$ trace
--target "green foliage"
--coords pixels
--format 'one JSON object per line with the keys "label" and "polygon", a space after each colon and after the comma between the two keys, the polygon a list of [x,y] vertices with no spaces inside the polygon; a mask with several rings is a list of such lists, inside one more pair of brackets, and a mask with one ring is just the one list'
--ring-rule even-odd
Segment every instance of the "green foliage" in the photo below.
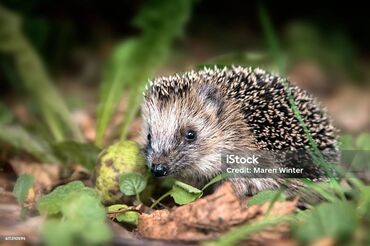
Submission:
{"label": "green foliage", "polygon": [[258,193],[248,200],[248,205],[250,206],[263,204],[268,202],[277,201],[282,201],[286,200],[286,196],[280,191],[263,191]]}
{"label": "green foliage", "polygon": [[101,151],[99,148],[92,144],[75,142],[76,141],[64,141],[54,145],[53,148],[56,154],[64,163],[69,164],[75,164],[77,163],[82,165],[91,171],[95,167],[99,154]]}
{"label": "green foliage", "polygon": [[328,201],[333,202],[339,202],[334,186],[330,183],[323,182],[321,183],[316,183],[310,180],[306,179],[301,179],[301,180],[308,189],[307,191],[311,193],[313,192],[311,191],[317,192],[320,196]]}
{"label": "green foliage", "polygon": [[59,159],[54,155],[48,143],[42,139],[30,133],[23,128],[19,126],[10,126],[0,125],[1,129],[0,134],[0,140],[10,144],[15,148],[26,152],[32,155],[36,158],[43,162],[48,163],[59,163]]}
{"label": "green foliage", "polygon": [[348,78],[350,75],[354,79],[361,79],[361,72],[360,72],[356,57],[357,56],[355,51],[344,32],[339,30],[329,31],[324,32],[317,27],[307,22],[296,22],[290,24],[287,28],[285,38],[286,49],[290,59],[291,65],[301,61],[312,61],[317,64],[326,71],[335,71],[336,77]]}
{"label": "green foliage", "polygon": [[226,173],[223,173],[219,175],[216,176],[209,181],[202,189],[202,191],[203,191],[212,185],[228,177],[231,174],[229,174],[225,172]]}
{"label": "green foliage", "polygon": [[[364,172],[368,172],[370,163],[369,159],[370,155],[368,151],[370,148],[370,133],[362,133],[356,137],[349,134],[344,134],[340,136],[340,146],[343,151],[341,157],[344,163],[351,163],[350,170],[355,173]],[[351,149],[353,151],[347,151]],[[349,175],[348,171],[346,174]]]}
{"label": "green foliage", "polygon": [[[368,232],[368,222],[370,218],[370,191],[369,186],[364,186],[354,198],[350,201],[345,201],[336,199],[331,202],[327,202],[321,203],[306,210],[291,214],[277,217],[268,214],[260,220],[245,224],[231,230],[213,241],[205,243],[204,245],[215,245],[219,246],[226,245],[236,245],[243,240],[245,240],[252,235],[265,229],[268,227],[275,226],[282,223],[289,222],[293,238],[297,240],[300,245],[310,245],[323,238],[331,238],[339,245],[367,245],[370,240]],[[264,196],[270,198],[265,201],[272,199],[277,194]],[[316,184],[320,186],[325,184]]]}
{"label": "green foliage", "polygon": [[279,71],[282,76],[285,72],[286,65],[284,61],[279,42],[277,36],[274,31],[273,27],[267,12],[263,5],[260,5],[258,10],[259,18],[266,41],[268,47],[271,55],[274,61],[279,68]]}
{"label": "green foliage", "polygon": [[[331,174],[330,170],[329,165],[325,160],[316,142],[302,117],[294,97],[293,97],[289,83],[285,80],[283,83],[289,102],[290,106],[295,117],[298,121],[304,132],[309,142],[310,148],[309,146],[308,151],[311,155],[312,160],[313,159],[315,164],[319,165],[326,173],[330,178],[332,174]],[[269,48],[272,56],[279,67],[280,74],[284,75],[286,65],[284,61],[282,53],[276,33],[274,31],[273,26],[271,22],[267,12],[263,5],[260,5],[259,10],[259,17],[264,34]]]}
{"label": "green foliage", "polygon": [[82,165],[91,171],[94,167],[100,152],[100,149],[94,145],[85,143],[76,142],[71,140],[53,144],[50,143],[39,136],[34,134],[20,126],[8,126],[0,124],[1,129],[0,134],[0,141],[2,141],[12,145],[16,150],[20,150],[32,155],[32,156],[45,163],[54,164],[64,163],[65,164],[73,164],[77,163]]}
{"label": "green foliage", "polygon": [[294,233],[299,240],[304,243],[313,243],[321,238],[328,237],[336,238],[335,239],[342,243],[350,241],[351,236],[356,229],[358,224],[356,212],[354,206],[348,202],[337,202],[335,203],[323,203],[314,208],[304,222],[305,223],[299,223],[292,227],[295,231]]}
{"label": "green foliage", "polygon": [[81,181],[74,181],[64,185],[58,187],[50,193],[44,196],[38,201],[37,208],[40,213],[43,214],[53,215],[61,213],[64,205],[69,202],[74,195],[75,194],[87,195],[98,198],[98,197],[94,190],[90,188],[85,186]]}
{"label": "green foliage", "polygon": [[131,39],[118,44],[111,58],[108,63],[101,86],[100,95],[100,103],[98,108],[96,144],[102,145],[104,134],[112,116],[114,110],[122,95],[122,91],[125,85],[130,88],[130,92],[128,102],[130,106],[125,114],[124,120],[122,128],[121,138],[125,139],[128,128],[135,116],[138,110],[141,98],[141,92],[148,78],[152,76],[157,69],[162,65],[166,58],[170,49],[170,45],[175,37],[181,34],[183,28],[190,13],[192,1],[188,0],[154,0],[146,3],[146,4],[136,17],[133,22],[135,26],[141,29],[142,33],[140,36]]}
{"label": "green foliage", "polygon": [[176,180],[172,183],[171,179],[172,188],[158,199],[151,205],[151,208],[155,207],[158,203],[166,197],[169,196],[173,197],[176,203],[180,205],[183,205],[189,203],[198,199],[202,197],[203,195],[203,191],[210,186],[222,180],[228,176],[228,173],[224,173],[217,176],[212,179],[200,190],[192,186]]}
{"label": "green foliage", "polygon": [[32,188],[34,182],[34,178],[32,175],[28,174],[23,174],[18,177],[14,187],[13,192],[17,199],[20,204],[22,204],[26,201],[29,190]]}
{"label": "green foliage", "polygon": [[358,207],[358,212],[360,215],[362,217],[368,220],[370,220],[370,186],[365,186],[362,190],[361,194],[360,192]]}
{"label": "green foliage", "polygon": [[70,113],[61,96],[55,87],[46,71],[42,62],[37,54],[21,31],[22,27],[20,17],[0,5],[0,35],[2,38],[0,42],[0,51],[12,56],[14,61],[14,65],[19,75],[20,80],[23,84],[23,87],[37,104],[38,109],[54,137],[58,141],[62,141],[68,136],[78,140],[83,140],[82,136],[76,124],[72,121]]}
{"label": "green foliage", "polygon": [[176,181],[173,187],[170,195],[172,196],[177,204],[182,205],[189,203],[198,199],[203,195],[202,191],[194,187],[179,181]]}
{"label": "green foliage", "polygon": [[85,186],[81,181],[75,181],[66,185],[57,187],[54,191],[42,197],[37,204],[38,209],[41,214],[54,215],[47,219],[42,228],[42,238],[47,245],[82,245],[101,244],[111,239],[111,233],[105,222],[106,218],[105,210],[94,190]]}
{"label": "green foliage", "polygon": [[352,135],[350,134],[342,134],[339,139],[340,147],[343,150],[349,149],[353,149],[354,145],[355,145],[354,143],[354,139]]}
{"label": "green foliage", "polygon": [[365,132],[363,133],[362,133],[356,137],[350,134],[342,134],[340,137],[339,141],[341,145],[341,149],[351,149],[366,150],[370,150],[370,134]]}
{"label": "green foliage", "polygon": [[42,227],[42,237],[46,245],[56,246],[73,245],[88,245],[95,244],[93,245],[101,244],[110,240],[111,238],[111,233],[108,226],[105,223],[105,211],[96,198],[86,195],[76,195],[70,198],[74,200],[63,205],[63,217],[59,220],[53,218],[46,220]]}
{"label": "green foliage", "polygon": [[140,174],[136,173],[127,173],[129,174],[125,174],[120,177],[120,188],[121,192],[128,196],[137,195],[141,193],[145,188],[147,184],[147,182],[145,178]]}
{"label": "green foliage", "polygon": [[117,205],[112,205],[108,207],[108,212],[113,213],[111,212],[115,212],[115,218],[118,222],[122,222],[134,225],[137,225],[138,223],[138,219],[139,217],[137,212],[133,211],[123,211],[125,210],[131,208],[124,204],[115,204]]}
{"label": "green foliage", "polygon": [[0,125],[5,124],[3,125],[8,124],[12,122],[14,117],[12,112],[2,103],[0,101]]}
{"label": "green foliage", "polygon": [[357,138],[355,143],[357,148],[361,150],[370,150],[370,134],[368,133],[363,133],[361,134],[357,137]]}

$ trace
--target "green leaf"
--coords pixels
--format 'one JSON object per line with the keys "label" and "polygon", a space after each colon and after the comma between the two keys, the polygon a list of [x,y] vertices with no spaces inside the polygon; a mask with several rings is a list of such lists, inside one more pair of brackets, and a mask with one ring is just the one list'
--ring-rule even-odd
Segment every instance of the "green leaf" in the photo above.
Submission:
{"label": "green leaf", "polygon": [[64,141],[66,142],[61,142],[54,145],[53,148],[56,154],[64,163],[69,164],[80,164],[90,170],[93,170],[96,164],[99,154],[101,151],[99,148],[92,144],[75,142],[76,141]]}
{"label": "green leaf", "polygon": [[221,173],[223,174],[218,175],[209,181],[202,189],[202,191],[203,191],[209,187],[210,186],[224,179],[230,175],[227,173]]}
{"label": "green leaf", "polygon": [[125,174],[120,177],[120,188],[121,192],[128,196],[136,195],[140,193],[145,189],[147,182],[145,178],[140,174],[136,173],[127,173],[129,174]]}
{"label": "green leaf", "polygon": [[358,213],[359,211],[360,216],[367,218],[369,221],[370,219],[370,186],[366,186],[361,189],[361,192],[359,200]]}
{"label": "green leaf", "polygon": [[73,223],[62,221],[58,219],[47,219],[42,226],[41,231],[41,236],[45,244],[49,246],[73,246],[73,233],[76,229],[74,228],[76,227]]}
{"label": "green leaf", "polygon": [[34,182],[34,178],[32,175],[28,174],[23,174],[19,176],[16,182],[14,187],[13,192],[17,199],[20,204],[23,204],[27,198],[28,193],[29,191],[32,187]]}
{"label": "green leaf", "polygon": [[[138,219],[139,217],[137,212],[133,211],[125,211],[127,212],[117,213],[115,218],[120,222],[123,222],[135,225],[139,224],[138,223]],[[112,205],[108,207],[108,212],[117,212],[121,210],[122,209],[126,209],[130,208],[126,205],[124,204],[115,204],[117,205]]]}
{"label": "green leaf", "polygon": [[[46,245],[81,245],[102,244],[110,240],[111,236],[111,232],[105,222],[106,218],[105,210],[96,196],[82,188],[80,184],[74,184],[64,189],[63,193],[64,195],[60,201],[60,211],[63,219],[57,220],[53,218],[46,221],[42,228],[42,237]],[[78,189],[73,191],[73,187]]]}
{"label": "green leaf", "polygon": [[348,202],[339,202],[335,203],[323,203],[314,208],[311,212],[310,216],[307,216],[305,221],[299,223],[291,228],[296,228],[294,232],[297,237],[301,242],[305,244],[309,244],[314,242],[322,238],[326,237],[330,237],[335,238],[337,242],[341,242],[345,244],[345,242],[350,242],[352,234],[357,228],[358,224],[355,207],[354,205]]}
{"label": "green leaf", "polygon": [[38,202],[37,207],[38,211],[42,214],[46,214],[50,215],[57,214],[61,213],[64,203],[69,200],[69,198],[75,194],[84,194],[92,196],[97,198],[98,197],[96,193],[92,188],[86,187],[84,185],[81,181],[74,181],[64,185],[58,187],[50,193],[42,197]]}
{"label": "green leaf", "polygon": [[[273,200],[278,201],[282,201],[286,200],[286,196],[280,191],[263,191],[258,193],[248,200],[248,205],[250,206],[263,204],[268,202],[272,202]],[[278,196],[278,198],[275,197]]]}
{"label": "green leaf", "polygon": [[58,163],[60,162],[57,157],[54,156],[48,143],[47,142],[28,132],[22,127],[18,126],[8,126],[0,125],[1,130],[0,131],[0,140],[12,145],[15,149],[19,149],[24,151],[30,154],[39,160],[46,163]]}
{"label": "green leaf", "polygon": [[194,187],[179,181],[176,181],[172,189],[170,194],[174,199],[177,204],[182,205],[189,203],[198,199],[203,195],[202,191]]}
{"label": "green leaf", "polygon": [[194,193],[197,194],[202,193],[202,191],[192,186],[177,180],[176,180],[174,184],[174,186],[179,187],[190,193]]}

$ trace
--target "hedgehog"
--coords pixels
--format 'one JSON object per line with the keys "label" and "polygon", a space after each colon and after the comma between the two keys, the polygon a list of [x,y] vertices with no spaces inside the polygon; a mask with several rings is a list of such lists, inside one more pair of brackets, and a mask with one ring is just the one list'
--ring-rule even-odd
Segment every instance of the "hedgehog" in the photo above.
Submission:
{"label": "hedgehog", "polygon": [[[171,176],[195,186],[200,187],[216,176],[225,171],[224,154],[229,153],[263,153],[263,164],[255,164],[255,166],[301,166],[303,162],[278,153],[305,150],[310,147],[310,140],[303,127],[307,127],[320,152],[327,161],[334,162],[339,158],[337,146],[337,131],[327,113],[313,96],[296,86],[286,79],[257,68],[234,66],[220,68],[216,66],[212,68],[204,68],[198,71],[191,71],[166,77],[160,77],[150,81],[144,92],[144,97],[141,109],[143,121],[142,132],[142,147],[145,154],[148,166],[154,176]],[[252,195],[260,191],[285,187],[293,190],[298,187],[297,182],[291,182],[287,186],[287,179],[277,176],[252,177],[236,176],[228,177],[239,196]],[[323,179],[325,172],[318,166],[311,163],[308,173],[309,178],[315,181]],[[300,123],[290,104],[289,95],[293,98],[304,124]]]}

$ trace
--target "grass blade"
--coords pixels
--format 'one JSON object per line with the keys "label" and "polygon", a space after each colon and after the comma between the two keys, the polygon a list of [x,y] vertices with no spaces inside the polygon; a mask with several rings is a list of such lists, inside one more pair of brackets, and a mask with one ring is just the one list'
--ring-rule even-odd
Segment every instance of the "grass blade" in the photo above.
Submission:
{"label": "grass blade", "polygon": [[70,113],[61,96],[56,89],[46,71],[40,58],[24,35],[21,30],[21,21],[20,17],[0,5],[0,51],[4,52],[12,56],[14,60],[14,64],[25,89],[26,89],[37,104],[43,118],[53,135],[56,141],[64,140],[70,133],[74,139],[81,141],[83,140],[82,134],[72,119]]}
{"label": "grass blade", "polygon": [[[268,46],[273,57],[275,61],[278,65],[281,74],[285,74],[285,67],[282,54],[277,36],[274,31],[273,27],[266,10],[263,5],[259,4],[259,16],[263,31],[267,41]],[[301,115],[290,88],[289,84],[285,79],[284,85],[291,108],[293,113],[300,124],[309,141],[311,147],[314,152],[312,157],[316,159],[319,166],[323,167],[327,174],[332,178],[329,165],[324,158],[315,140],[309,130]]]}
{"label": "grass blade", "polygon": [[0,140],[10,144],[16,148],[24,151],[30,154],[39,160],[46,163],[57,163],[61,162],[51,153],[53,153],[48,144],[35,136],[29,133],[22,127],[6,126],[0,125]]}
{"label": "grass blade", "polygon": [[153,76],[155,71],[164,63],[169,52],[173,39],[181,33],[190,13],[191,6],[193,1],[185,0],[169,0],[159,1],[154,0],[147,3],[134,20],[134,25],[142,30],[142,35],[119,44],[112,56],[110,66],[101,85],[100,102],[97,116],[98,120],[97,125],[97,133],[96,144],[102,146],[105,132],[113,114],[114,110],[122,95],[122,90],[126,86],[130,89],[129,100],[129,105],[122,124],[121,139],[125,139],[127,134],[128,128],[138,112],[141,99],[141,93],[149,77]]}

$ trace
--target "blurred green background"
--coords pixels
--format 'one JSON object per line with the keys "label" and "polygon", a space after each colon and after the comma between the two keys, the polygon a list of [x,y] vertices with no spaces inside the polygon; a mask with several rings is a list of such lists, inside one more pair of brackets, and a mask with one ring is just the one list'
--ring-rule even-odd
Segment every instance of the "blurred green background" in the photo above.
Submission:
{"label": "blurred green background", "polygon": [[[120,139],[139,140],[141,120],[140,113],[141,92],[148,80],[154,77],[214,65],[238,65],[259,67],[288,78],[294,83],[316,95],[333,117],[334,123],[341,131],[341,148],[369,150],[370,144],[370,19],[366,2],[310,1],[217,1],[205,0],[91,1],[3,0],[0,4],[0,163],[1,203],[8,202],[6,196],[13,188],[17,176],[30,166],[43,167],[42,163],[51,164],[47,168],[60,167],[44,193],[58,185],[77,179],[88,182],[100,151]],[[359,189],[349,196],[355,198],[348,210],[344,189],[330,193],[331,207],[319,206],[313,216],[298,212],[301,223],[297,231],[301,242],[308,243],[329,235],[344,242],[357,238],[368,240],[370,188],[361,184]],[[88,243],[102,243],[111,237],[105,226],[105,212],[96,198],[83,197],[77,200],[76,211],[81,212],[82,227],[73,227],[75,221],[68,221],[63,227],[52,219],[46,228],[56,228],[67,235],[68,240],[79,234]],[[90,225],[90,211],[101,224],[90,230],[84,230],[85,226]],[[56,241],[54,232],[44,230],[46,245]],[[32,186],[33,177],[23,176],[29,185],[26,191]],[[81,183],[71,183],[82,190],[86,189]],[[33,173],[36,183],[43,179]],[[22,223],[11,218],[2,221]],[[0,211],[0,219],[8,213]],[[310,233],[306,233],[306,224],[311,229]],[[339,214],[349,215],[343,220]],[[346,222],[355,221],[359,226]],[[84,206],[89,209],[77,209]],[[254,231],[246,227],[249,233]]]}
{"label": "blurred green background", "polygon": [[[139,108],[142,90],[148,79],[206,65],[238,65],[260,67],[289,78],[293,82],[320,97],[333,116],[336,125],[345,133],[357,135],[370,130],[369,72],[369,18],[366,12],[366,4],[349,5],[345,3],[312,1],[301,3],[292,2],[238,1],[189,1],[185,0],[167,1],[71,1],[57,2],[42,0],[22,1],[6,0],[2,2],[0,20],[0,123],[3,130],[0,138],[32,153],[24,140],[35,141],[39,138],[54,145],[68,141],[89,142],[100,148],[119,138],[137,140],[140,127]],[[17,141],[11,141],[15,138],[24,139]],[[46,158],[50,161],[56,158]]]}

